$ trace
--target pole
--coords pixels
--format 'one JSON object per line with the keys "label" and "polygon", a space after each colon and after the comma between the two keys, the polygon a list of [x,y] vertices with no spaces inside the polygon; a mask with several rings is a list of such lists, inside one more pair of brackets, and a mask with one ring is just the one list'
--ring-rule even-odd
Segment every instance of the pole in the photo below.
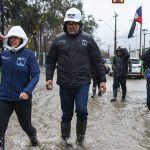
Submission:
{"label": "pole", "polygon": [[117,45],[117,18],[118,16],[116,12],[115,13],[115,17],[114,15],[115,19],[115,25],[114,38],[114,56],[116,51]]}
{"label": "pole", "polygon": [[108,45],[108,55],[107,53],[108,57],[109,59],[110,53],[110,45]]}
{"label": "pole", "polygon": [[143,52],[145,52],[145,39],[146,33],[144,33],[144,48]]}
{"label": "pole", "polygon": [[0,6],[1,14],[1,32],[3,36],[4,34],[4,2],[5,1],[1,0]]}
{"label": "pole", "polygon": [[142,53],[142,24],[141,22],[140,29],[140,39],[139,52],[139,59],[141,57]]}

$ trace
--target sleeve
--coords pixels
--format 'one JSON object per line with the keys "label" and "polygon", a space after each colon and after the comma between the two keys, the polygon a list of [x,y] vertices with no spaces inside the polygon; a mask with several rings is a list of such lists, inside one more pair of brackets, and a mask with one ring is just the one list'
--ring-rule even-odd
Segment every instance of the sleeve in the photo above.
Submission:
{"label": "sleeve", "polygon": [[29,83],[23,91],[24,92],[28,93],[31,98],[32,92],[37,84],[39,80],[40,73],[39,66],[35,57],[33,53],[31,53],[30,60],[30,82]]}
{"label": "sleeve", "polygon": [[56,42],[54,41],[51,46],[46,57],[46,82],[48,80],[52,80],[53,78],[54,73],[56,66],[56,65],[58,58],[58,51]]}
{"label": "sleeve", "polygon": [[142,54],[140,58],[142,59],[140,60],[144,60],[142,61],[149,63],[150,61],[150,48]]}
{"label": "sleeve", "polygon": [[2,64],[2,52],[0,50],[0,67]]}
{"label": "sleeve", "polygon": [[112,62],[112,70],[114,70],[115,63],[115,59],[116,57],[114,55]]}
{"label": "sleeve", "polygon": [[130,55],[127,49],[125,47],[122,52],[125,58],[127,59],[131,56]]}
{"label": "sleeve", "polygon": [[90,43],[89,54],[90,59],[92,67],[94,68],[97,78],[99,81],[100,82],[106,82],[105,71],[104,64],[103,66],[102,56],[99,48],[94,39],[91,37]]}
{"label": "sleeve", "polygon": [[4,42],[0,41],[0,49],[2,49],[3,45],[3,43]]}

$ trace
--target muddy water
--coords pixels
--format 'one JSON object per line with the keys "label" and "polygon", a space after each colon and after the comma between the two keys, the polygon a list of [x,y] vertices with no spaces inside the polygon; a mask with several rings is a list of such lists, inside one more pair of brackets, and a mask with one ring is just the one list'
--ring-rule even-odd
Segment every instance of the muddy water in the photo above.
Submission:
{"label": "muddy water", "polygon": [[72,123],[72,129],[70,142],[72,143],[73,147],[66,147],[62,142],[60,136],[60,117],[61,119],[60,102],[58,92],[58,86],[54,84],[54,89],[51,91],[45,91],[45,70],[42,68],[41,73],[40,81],[34,91],[33,100],[33,108],[32,117],[33,125],[37,128],[38,132],[38,137],[41,145],[36,148],[31,147],[29,140],[25,133],[21,129],[14,113],[11,118],[9,124],[8,129],[6,133],[6,150],[67,150],[69,149],[74,150],[78,150],[82,149],[87,150],[150,150],[150,113],[147,109],[145,105],[146,99],[145,80],[133,79],[128,79],[127,82],[128,91],[127,96],[127,102],[120,102],[121,96],[121,92],[118,92],[118,101],[113,103],[109,102],[112,97],[112,77],[107,77],[107,93],[100,97],[90,98],[92,91],[90,91],[88,108],[89,112],[87,130],[86,137],[85,146],[81,148],[75,144],[76,135],[75,130],[76,117],[75,114]]}

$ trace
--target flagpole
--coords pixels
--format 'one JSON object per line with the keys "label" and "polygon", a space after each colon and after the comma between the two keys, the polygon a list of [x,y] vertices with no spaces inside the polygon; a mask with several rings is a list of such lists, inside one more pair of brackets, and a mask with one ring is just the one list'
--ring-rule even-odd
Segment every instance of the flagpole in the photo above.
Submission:
{"label": "flagpole", "polygon": [[138,33],[138,29],[137,31],[138,27],[136,25],[136,36],[135,40],[136,44],[136,58],[140,57],[139,56],[138,49],[138,38],[137,37]]}
{"label": "flagpole", "polygon": [[139,60],[142,54],[142,22],[140,25],[140,43],[139,47],[140,45],[139,52]]}

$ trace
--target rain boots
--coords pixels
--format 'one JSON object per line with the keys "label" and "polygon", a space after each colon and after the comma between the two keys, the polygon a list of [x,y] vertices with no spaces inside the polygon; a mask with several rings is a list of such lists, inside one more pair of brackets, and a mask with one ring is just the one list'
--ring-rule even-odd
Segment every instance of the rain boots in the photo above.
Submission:
{"label": "rain boots", "polygon": [[29,136],[32,146],[35,147],[39,145],[38,141],[37,136],[31,136],[30,138]]}
{"label": "rain boots", "polygon": [[100,90],[98,93],[98,96],[101,96],[102,95]]}
{"label": "rain boots", "polygon": [[96,87],[93,86],[92,90],[93,92],[93,96],[92,94],[91,98],[94,98],[96,94]]}
{"label": "rain boots", "polygon": [[126,94],[126,90],[124,91],[122,91],[122,101],[125,101]]}
{"label": "rain boots", "polygon": [[35,128],[35,132],[34,135],[30,136],[32,135],[28,135],[29,138],[33,147],[39,146],[39,144],[36,133],[37,132]]}
{"label": "rain boots", "polygon": [[0,138],[0,150],[4,150],[5,144],[5,142],[4,138]]}
{"label": "rain boots", "polygon": [[71,122],[69,122],[65,123],[61,122],[61,134],[62,138],[66,143],[67,145],[67,141],[70,136],[71,128]]}
{"label": "rain boots", "polygon": [[87,124],[87,120],[83,121],[77,120],[76,129],[77,138],[76,141],[77,144],[82,145],[84,140],[86,129]]}
{"label": "rain boots", "polygon": [[111,102],[117,101],[116,96],[117,98],[117,89],[113,89],[113,93],[114,97],[115,98],[111,99]]}

